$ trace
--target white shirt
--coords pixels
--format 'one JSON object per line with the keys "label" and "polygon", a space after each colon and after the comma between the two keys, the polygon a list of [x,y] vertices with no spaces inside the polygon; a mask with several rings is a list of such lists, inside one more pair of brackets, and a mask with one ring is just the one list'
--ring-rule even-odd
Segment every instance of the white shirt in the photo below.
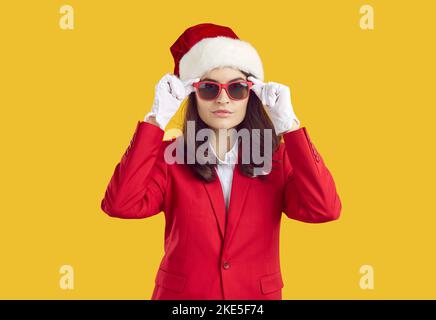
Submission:
{"label": "white shirt", "polygon": [[224,196],[226,207],[228,209],[230,198],[231,189],[233,176],[233,170],[238,158],[238,144],[236,140],[233,146],[224,156],[224,160],[222,160],[217,156],[213,146],[209,144],[211,150],[217,159],[217,166],[216,170],[220,180]]}

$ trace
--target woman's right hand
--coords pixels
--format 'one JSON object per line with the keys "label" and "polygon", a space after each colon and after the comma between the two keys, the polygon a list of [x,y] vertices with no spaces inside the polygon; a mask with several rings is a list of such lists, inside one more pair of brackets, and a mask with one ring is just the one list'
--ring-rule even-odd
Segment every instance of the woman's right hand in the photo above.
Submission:
{"label": "woman's right hand", "polygon": [[159,81],[155,88],[155,94],[152,109],[145,117],[144,120],[153,123],[153,117],[163,131],[170,120],[179,108],[182,102],[189,94],[195,90],[192,84],[199,81],[201,78],[189,79],[183,82],[175,75],[167,73]]}

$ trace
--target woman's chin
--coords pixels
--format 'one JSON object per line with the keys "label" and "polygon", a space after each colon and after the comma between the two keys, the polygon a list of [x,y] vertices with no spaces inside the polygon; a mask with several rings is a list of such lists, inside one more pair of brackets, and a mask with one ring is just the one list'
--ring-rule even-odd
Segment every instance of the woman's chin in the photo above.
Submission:
{"label": "woman's chin", "polygon": [[213,120],[206,123],[211,129],[216,129],[214,130],[221,129],[230,129],[235,127],[239,124],[234,122],[234,120],[223,118],[219,119],[213,119]]}

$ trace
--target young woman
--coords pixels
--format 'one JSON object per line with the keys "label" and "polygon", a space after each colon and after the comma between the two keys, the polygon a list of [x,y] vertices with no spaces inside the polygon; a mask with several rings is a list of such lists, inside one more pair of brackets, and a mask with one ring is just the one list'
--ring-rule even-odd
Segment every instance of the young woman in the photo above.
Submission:
{"label": "young woman", "polygon": [[[213,24],[201,24],[187,29],[171,47],[175,62],[175,74],[167,74],[157,83],[152,111],[147,114],[144,121],[139,121],[129,147],[116,167],[101,204],[102,210],[112,217],[132,219],[146,218],[164,212],[166,221],[164,254],[155,278],[155,286],[151,299],[282,299],[283,284],[279,255],[279,232],[282,212],[289,218],[311,223],[327,222],[338,219],[341,209],[341,203],[331,174],[311,141],[306,128],[302,127],[292,108],[289,87],[275,82],[263,83],[263,69],[256,51],[249,44],[238,39],[231,29]],[[163,142],[165,127],[186,97],[187,102],[182,136]],[[213,133],[204,141],[199,140],[201,130]],[[183,151],[177,162],[168,161],[175,152]],[[256,158],[256,151],[261,157]]]}

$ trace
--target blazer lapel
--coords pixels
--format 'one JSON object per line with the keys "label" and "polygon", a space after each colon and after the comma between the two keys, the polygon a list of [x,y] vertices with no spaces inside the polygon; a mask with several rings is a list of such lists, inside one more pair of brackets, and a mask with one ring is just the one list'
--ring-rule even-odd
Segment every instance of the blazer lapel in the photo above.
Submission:
{"label": "blazer lapel", "polygon": [[245,176],[241,173],[239,165],[236,165],[234,170],[230,198],[229,206],[227,214],[227,219],[225,235],[225,244],[228,246],[237,228],[244,205],[248,190],[251,184],[252,178]]}
{"label": "blazer lapel", "polygon": [[217,178],[211,182],[207,182],[203,181],[203,184],[208,194],[210,202],[212,206],[217,223],[219,227],[221,238],[223,241],[224,237],[225,227],[226,211],[224,199],[224,196],[221,185],[218,175],[217,174]]}

